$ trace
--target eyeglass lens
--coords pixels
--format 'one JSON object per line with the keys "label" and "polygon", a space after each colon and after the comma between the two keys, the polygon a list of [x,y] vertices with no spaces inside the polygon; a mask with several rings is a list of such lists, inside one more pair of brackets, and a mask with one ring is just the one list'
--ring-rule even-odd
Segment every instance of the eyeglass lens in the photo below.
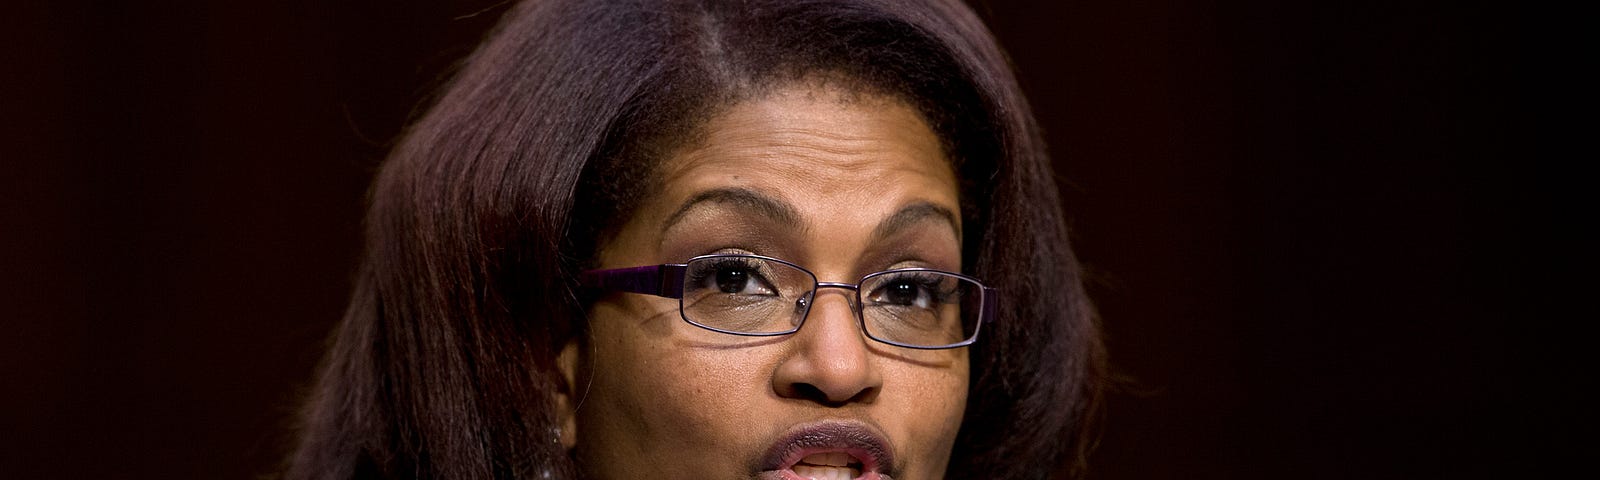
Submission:
{"label": "eyeglass lens", "polygon": [[[783,262],[747,256],[714,256],[691,260],[686,267],[681,308],[685,319],[703,327],[732,334],[773,335],[795,332],[803,322],[814,297],[817,280],[810,272]],[[867,335],[879,340],[911,346],[938,347],[956,344],[970,339],[976,333],[982,296],[982,286],[965,278],[940,272],[914,270],[881,272],[863,279],[855,296]]]}

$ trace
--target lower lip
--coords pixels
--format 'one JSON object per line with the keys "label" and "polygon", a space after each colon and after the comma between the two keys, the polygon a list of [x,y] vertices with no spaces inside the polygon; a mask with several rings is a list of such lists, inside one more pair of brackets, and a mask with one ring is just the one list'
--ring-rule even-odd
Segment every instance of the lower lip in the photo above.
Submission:
{"label": "lower lip", "polygon": [[[789,469],[763,472],[756,477],[760,480],[809,480],[808,478],[800,476]],[[874,471],[867,471],[856,477],[854,480],[893,480],[890,478],[882,475]]]}

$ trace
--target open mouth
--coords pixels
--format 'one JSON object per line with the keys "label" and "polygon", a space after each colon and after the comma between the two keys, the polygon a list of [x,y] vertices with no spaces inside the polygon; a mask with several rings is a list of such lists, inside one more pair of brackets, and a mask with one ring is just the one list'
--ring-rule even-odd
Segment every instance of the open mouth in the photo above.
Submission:
{"label": "open mouth", "polygon": [[855,422],[824,422],[797,427],[779,439],[769,450],[763,461],[764,478],[790,480],[876,480],[889,479],[893,464],[893,453],[887,441],[870,426]]}
{"label": "open mouth", "polygon": [[851,480],[860,477],[864,466],[863,462],[844,452],[827,452],[807,455],[789,468],[798,478],[816,480]]}

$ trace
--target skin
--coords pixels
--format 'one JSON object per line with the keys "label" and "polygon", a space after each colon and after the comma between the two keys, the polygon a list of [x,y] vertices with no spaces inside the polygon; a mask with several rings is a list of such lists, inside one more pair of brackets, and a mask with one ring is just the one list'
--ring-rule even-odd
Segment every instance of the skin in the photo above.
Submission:
{"label": "skin", "polygon": [[[560,357],[571,395],[559,399],[566,415],[562,438],[592,478],[753,478],[763,455],[786,431],[820,421],[857,421],[882,434],[894,453],[895,479],[942,478],[964,411],[969,377],[967,349],[912,350],[872,341],[863,334],[844,290],[823,289],[799,333],[781,337],[740,337],[703,330],[680,319],[676,300],[639,294],[613,293],[592,306],[589,338],[569,344]],[[602,269],[681,262],[699,254],[754,253],[792,261],[814,272],[820,281],[854,283],[867,273],[908,266],[961,271],[958,182],[934,132],[913,108],[894,98],[853,92],[821,82],[804,82],[735,104],[707,122],[693,141],[659,165],[659,184],[598,256]]]}

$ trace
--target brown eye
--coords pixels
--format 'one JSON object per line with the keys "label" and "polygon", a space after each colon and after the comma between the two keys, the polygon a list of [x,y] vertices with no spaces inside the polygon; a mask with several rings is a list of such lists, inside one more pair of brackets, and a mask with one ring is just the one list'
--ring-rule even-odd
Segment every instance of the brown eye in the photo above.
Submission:
{"label": "brown eye", "polygon": [[730,258],[708,258],[693,263],[690,268],[688,281],[692,291],[732,295],[755,296],[769,296],[778,294],[776,288],[767,275],[772,269],[759,260],[744,258],[732,257]]}
{"label": "brown eye", "polygon": [[917,302],[920,288],[918,285],[905,281],[898,281],[886,287],[883,293],[883,302],[898,305],[912,305]]}
{"label": "brown eye", "polygon": [[923,273],[900,273],[881,277],[883,282],[871,287],[866,296],[872,303],[884,306],[920,308],[933,308],[946,300],[941,289],[944,275]]}
{"label": "brown eye", "polygon": [[733,268],[719,268],[716,274],[715,280],[720,291],[724,293],[739,293],[743,292],[750,280],[750,273],[741,267]]}

